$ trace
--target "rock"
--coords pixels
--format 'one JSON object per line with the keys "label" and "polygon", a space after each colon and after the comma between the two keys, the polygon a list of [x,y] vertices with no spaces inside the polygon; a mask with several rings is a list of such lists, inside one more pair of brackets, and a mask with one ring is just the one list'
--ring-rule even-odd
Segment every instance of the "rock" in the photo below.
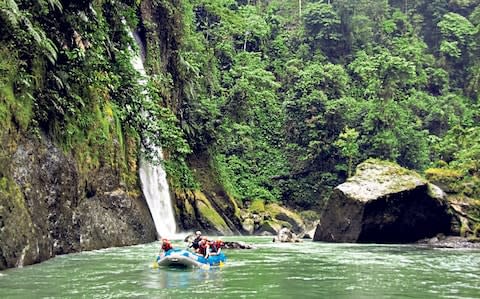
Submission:
{"label": "rock", "polygon": [[314,241],[343,242],[406,243],[433,236],[439,233],[449,233],[451,218],[447,211],[448,207],[442,192],[433,186],[429,186],[427,182],[417,174],[392,163],[371,159],[359,165],[355,176],[344,183],[335,188],[324,209],[314,235]]}
{"label": "rock", "polygon": [[247,218],[242,222],[242,226],[243,230],[249,234],[253,234],[255,226],[254,220],[251,218]]}
{"label": "rock", "polygon": [[313,239],[317,225],[319,224],[319,221],[315,221],[314,223],[315,225],[313,227],[298,235],[299,238],[304,239]]}
{"label": "rock", "polygon": [[441,236],[436,236],[432,238],[428,238],[417,241],[416,244],[427,247],[436,248],[467,248],[480,249],[480,242],[477,240],[468,239],[463,237],[455,236],[443,236],[439,235]]}
{"label": "rock", "polygon": [[452,220],[453,218],[451,229],[454,235],[458,235],[462,237],[471,237],[476,238],[480,237],[480,220],[474,215],[480,215],[480,200],[474,200],[463,195],[461,196],[450,196],[448,197],[450,205],[452,216],[453,214]]}
{"label": "rock", "polygon": [[[105,163],[94,170],[81,170],[81,166],[72,154],[66,153],[45,136],[36,137],[28,136],[10,136],[8,142],[12,144],[9,155],[10,159],[4,163],[2,171],[8,169],[0,178],[0,269],[26,265],[40,262],[60,254],[65,254],[90,249],[97,249],[114,246],[122,246],[150,242],[156,239],[155,227],[146,203],[139,190],[131,189],[127,193],[120,177],[125,174]],[[116,165],[123,162],[116,160]]]}
{"label": "rock", "polygon": [[270,221],[264,221],[258,229],[256,233],[259,235],[260,235],[265,232],[268,232],[272,234],[272,235],[276,235],[279,230],[281,229],[281,225],[278,223],[274,221],[268,220]]}
{"label": "rock", "polygon": [[[228,219],[223,217],[223,214],[219,212],[213,201],[212,201],[203,193],[199,191],[179,191],[177,190],[174,195],[175,201],[175,212],[179,221],[178,226],[183,230],[199,229],[206,234],[223,235],[231,235],[235,233],[239,233],[235,225],[231,223]],[[239,218],[234,222],[240,223]]]}
{"label": "rock", "polygon": [[279,230],[278,234],[274,239],[273,241],[276,242],[301,242],[301,239],[298,238],[297,235],[292,232],[289,228],[283,227],[283,228]]}
{"label": "rock", "polygon": [[255,247],[251,245],[247,244],[243,242],[225,241],[224,244],[224,248],[229,249],[254,249]]}
{"label": "rock", "polygon": [[286,208],[274,203],[266,205],[266,210],[269,211],[273,218],[275,220],[285,226],[285,223],[289,223],[286,225],[296,232],[302,232],[305,230],[305,226],[304,222],[300,216],[296,213]]}
{"label": "rock", "polygon": [[455,185],[456,182],[460,181],[463,177],[462,173],[458,171],[449,169],[435,168],[430,168],[425,171],[425,175],[428,180],[434,184],[438,186],[444,191],[448,193],[455,193],[458,188]]}
{"label": "rock", "polygon": [[225,191],[223,184],[220,183],[217,172],[212,166],[210,154],[206,151],[201,152],[197,152],[189,157],[188,162],[196,181],[203,187],[201,191],[191,191],[175,188],[171,189],[172,191],[173,204],[179,229],[186,231],[198,229],[207,234],[231,235],[244,233],[242,226],[242,216],[236,202],[232,196]]}

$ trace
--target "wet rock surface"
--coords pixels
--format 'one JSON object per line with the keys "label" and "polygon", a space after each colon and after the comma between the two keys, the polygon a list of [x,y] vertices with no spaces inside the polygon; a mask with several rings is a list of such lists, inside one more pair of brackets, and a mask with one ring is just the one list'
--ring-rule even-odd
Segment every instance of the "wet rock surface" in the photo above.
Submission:
{"label": "wet rock surface", "polygon": [[413,242],[423,238],[431,237],[441,233],[449,234],[450,229],[451,217],[448,213],[448,207],[443,192],[437,187],[428,183],[417,174],[400,167],[396,164],[375,160],[368,160],[358,166],[356,175],[343,184],[335,188],[322,214],[314,236],[314,241],[341,242],[403,243]]}
{"label": "wet rock surface", "polygon": [[416,244],[422,246],[436,248],[447,248],[458,249],[467,248],[476,249],[480,249],[480,239],[470,239],[462,237],[456,236],[446,236],[440,235],[442,236],[437,236],[432,238],[428,238],[417,241]]}
{"label": "wet rock surface", "polygon": [[118,170],[103,165],[96,170],[83,175],[78,171],[76,161],[56,146],[46,137],[40,138],[19,138],[12,152],[8,185],[1,194],[2,203],[0,215],[9,221],[3,221],[0,236],[0,269],[21,266],[39,262],[55,256],[85,250],[96,249],[114,246],[122,246],[155,241],[156,233],[152,218],[144,199],[138,195],[133,195],[127,192],[121,181]]}
{"label": "wet rock surface", "polygon": [[275,242],[291,243],[302,242],[302,240],[294,233],[289,229],[285,227],[281,229],[280,229],[277,236],[272,240]]}

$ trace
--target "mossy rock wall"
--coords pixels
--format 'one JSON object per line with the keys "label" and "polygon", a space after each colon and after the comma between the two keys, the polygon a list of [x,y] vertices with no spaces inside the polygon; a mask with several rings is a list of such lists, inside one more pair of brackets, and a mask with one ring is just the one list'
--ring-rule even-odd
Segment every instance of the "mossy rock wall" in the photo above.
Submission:
{"label": "mossy rock wall", "polygon": [[211,165],[210,155],[206,152],[200,152],[189,156],[188,162],[190,168],[200,186],[200,190],[175,190],[173,193],[174,203],[178,225],[183,230],[192,230],[201,229],[208,233],[219,234],[240,234],[244,233],[240,219],[240,209],[235,201],[225,190],[222,185],[218,180],[218,176]]}
{"label": "mossy rock wall", "polygon": [[156,231],[148,207],[137,189],[130,189],[122,179],[122,171],[108,164],[99,163],[98,168],[80,172],[78,163],[73,155],[65,153],[46,137],[13,135],[3,136],[3,141],[8,139],[11,159],[2,161],[6,168],[2,169],[0,180],[0,225],[2,226],[0,236],[0,269],[30,264],[43,261],[56,255],[115,246],[121,246],[149,242],[156,239]]}
{"label": "mossy rock wall", "polygon": [[177,191],[174,192],[176,220],[177,218],[179,223],[177,223],[181,230],[202,230],[205,234],[226,235],[239,234],[240,232],[238,228],[230,221],[226,221],[225,216],[213,205],[211,200],[202,191]]}
{"label": "mossy rock wall", "polygon": [[23,196],[18,186],[15,182],[4,177],[0,179],[0,242],[1,246],[0,259],[0,269],[16,266],[23,266],[24,263],[29,264],[40,260],[41,257],[36,254],[36,248],[44,244],[39,244],[39,240],[36,239],[36,232],[28,209]]}

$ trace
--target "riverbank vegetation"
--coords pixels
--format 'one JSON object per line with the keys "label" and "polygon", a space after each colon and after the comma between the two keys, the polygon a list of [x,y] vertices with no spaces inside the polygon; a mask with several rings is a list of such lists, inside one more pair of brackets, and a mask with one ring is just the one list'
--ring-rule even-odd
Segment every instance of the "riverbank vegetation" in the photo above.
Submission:
{"label": "riverbank vegetation", "polygon": [[[166,165],[172,185],[179,189],[202,189],[188,165],[190,155],[205,155],[228,194],[240,202],[279,202],[300,209],[321,207],[333,188],[351,175],[355,165],[370,157],[394,161],[405,167],[449,179],[455,174],[455,191],[471,198],[480,198],[480,129],[479,125],[480,53],[480,6],[478,1],[401,1],[391,0],[279,1],[208,0],[90,1],[76,2],[53,0],[35,1],[2,1],[0,8],[0,104],[2,136],[12,130],[32,134],[47,134],[76,156],[86,170],[120,161],[113,155],[123,156],[120,167],[128,184],[136,185],[136,156],[143,148],[149,157],[155,145],[162,145],[168,158]],[[137,28],[147,45],[146,67],[150,77],[146,91],[139,85],[138,75],[131,64],[132,49],[139,49],[128,33],[129,28]]]}
{"label": "riverbank vegetation", "polygon": [[310,208],[320,204],[328,195],[332,187],[344,181],[357,163],[371,157],[394,161],[403,166],[420,171],[430,168],[439,168],[446,172],[461,173],[461,183],[456,191],[478,198],[478,163],[479,67],[479,7],[476,1],[306,1],[245,1],[211,0],[184,2],[185,34],[182,56],[196,71],[192,81],[209,83],[196,90],[199,101],[192,103],[185,123],[196,145],[206,145],[229,192],[241,200],[262,199],[268,201],[282,201],[292,206]]}

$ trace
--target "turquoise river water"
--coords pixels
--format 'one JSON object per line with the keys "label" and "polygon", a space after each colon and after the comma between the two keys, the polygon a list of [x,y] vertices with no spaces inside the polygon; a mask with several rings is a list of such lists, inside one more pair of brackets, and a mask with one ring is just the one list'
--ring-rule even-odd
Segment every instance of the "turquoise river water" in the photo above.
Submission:
{"label": "turquoise river water", "polygon": [[[129,247],[107,249],[60,256],[40,264],[0,272],[0,298],[480,298],[480,251],[471,250],[431,249],[405,245],[351,244],[334,244],[306,241],[302,243],[290,244],[273,243],[269,237],[228,237],[223,240],[240,240],[256,246],[253,250],[224,250],[228,258],[225,267],[207,270],[193,269],[152,269],[152,263],[158,251],[159,242]],[[175,241],[176,246],[184,247],[186,243]]]}

